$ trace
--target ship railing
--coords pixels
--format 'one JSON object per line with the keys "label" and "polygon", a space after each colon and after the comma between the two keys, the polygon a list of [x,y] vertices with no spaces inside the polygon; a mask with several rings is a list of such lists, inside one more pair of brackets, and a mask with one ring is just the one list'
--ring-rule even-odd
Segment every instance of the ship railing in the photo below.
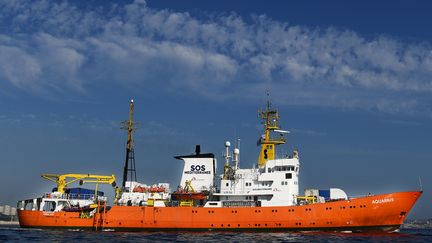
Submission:
{"label": "ship railing", "polygon": [[107,201],[107,197],[103,196],[97,196],[93,194],[68,194],[67,197],[67,199],[72,200],[84,200],[101,201]]}
{"label": "ship railing", "polygon": [[169,201],[167,204],[168,207],[179,207],[180,205],[180,201],[174,200],[176,201]]}
{"label": "ship railing", "polygon": [[93,194],[82,194],[72,193],[67,195],[67,199],[76,200],[93,200],[95,199],[95,195]]}
{"label": "ship railing", "polygon": [[259,207],[261,206],[261,202],[259,201],[246,201],[242,200],[244,201],[223,201],[222,203],[222,207]]}
{"label": "ship railing", "polygon": [[186,207],[184,206],[192,207],[190,206],[197,207],[204,207],[204,204],[202,202],[194,201],[196,202],[189,200],[173,200],[165,203],[166,206],[169,207]]}
{"label": "ship railing", "polygon": [[48,193],[44,193],[42,197],[45,198],[61,199],[64,199],[64,195],[62,194]]}
{"label": "ship railing", "polygon": [[348,196],[348,199],[353,199],[357,198],[366,197],[374,196],[374,194],[370,193],[369,194],[363,195],[358,195]]}
{"label": "ship railing", "polygon": [[297,205],[301,205],[314,204],[319,201],[318,200],[317,196],[298,196],[296,197],[297,201]]}
{"label": "ship railing", "polygon": [[67,194],[50,193],[44,193],[43,196],[43,198],[56,199],[68,199],[67,196]]}
{"label": "ship railing", "polygon": [[83,200],[102,201],[107,201],[107,197],[103,196],[97,196],[94,194],[80,194],[76,193],[68,194],[58,194],[48,193],[44,193],[43,196],[45,198],[65,199],[72,200]]}

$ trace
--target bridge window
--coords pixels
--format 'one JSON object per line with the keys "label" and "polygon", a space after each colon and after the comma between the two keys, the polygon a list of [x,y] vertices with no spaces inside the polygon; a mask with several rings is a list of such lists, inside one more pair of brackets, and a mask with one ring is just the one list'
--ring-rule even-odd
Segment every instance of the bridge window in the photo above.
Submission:
{"label": "bridge window", "polygon": [[45,201],[44,208],[43,206],[43,211],[50,212],[54,211],[56,207],[56,203],[53,201]]}
{"label": "bridge window", "polygon": [[65,201],[59,201],[58,204],[58,206],[62,206],[62,208],[67,205],[67,202]]}
{"label": "bridge window", "polygon": [[32,210],[33,206],[33,200],[26,200],[23,206],[24,209],[27,210]]}

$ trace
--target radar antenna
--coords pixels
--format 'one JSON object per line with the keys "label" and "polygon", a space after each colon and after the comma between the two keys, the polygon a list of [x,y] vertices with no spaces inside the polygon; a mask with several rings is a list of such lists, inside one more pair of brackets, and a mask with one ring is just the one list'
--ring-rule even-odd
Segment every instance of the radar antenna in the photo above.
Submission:
{"label": "radar antenna", "polygon": [[268,91],[267,94],[267,102],[265,110],[259,110],[259,118],[261,118],[264,124],[264,133],[258,141],[257,145],[261,145],[261,150],[260,154],[258,158],[258,165],[260,168],[264,167],[267,161],[275,159],[275,146],[280,145],[285,143],[285,139],[283,136],[284,133],[288,133],[288,131],[281,130],[279,123],[279,115],[277,109],[274,109],[270,101],[270,96]]}

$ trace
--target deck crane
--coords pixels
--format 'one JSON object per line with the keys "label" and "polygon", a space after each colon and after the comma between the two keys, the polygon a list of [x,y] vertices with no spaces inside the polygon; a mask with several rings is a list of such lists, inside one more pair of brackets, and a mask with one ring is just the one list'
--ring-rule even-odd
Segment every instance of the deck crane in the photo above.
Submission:
{"label": "deck crane", "polygon": [[56,174],[42,174],[41,177],[48,180],[52,181],[57,184],[57,191],[60,193],[65,193],[65,189],[68,185],[73,183],[79,181],[80,185],[84,183],[95,183],[96,185],[96,192],[97,194],[98,185],[101,184],[111,184],[114,188],[116,185],[115,179],[116,181],[115,175],[107,176],[103,175],[85,174],[60,174],[62,175]]}

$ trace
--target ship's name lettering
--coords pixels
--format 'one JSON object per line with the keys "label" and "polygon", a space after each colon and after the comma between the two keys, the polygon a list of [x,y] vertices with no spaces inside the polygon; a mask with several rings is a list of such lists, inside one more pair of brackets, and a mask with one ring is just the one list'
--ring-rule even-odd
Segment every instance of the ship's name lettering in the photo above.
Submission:
{"label": "ship's name lettering", "polygon": [[210,174],[210,171],[206,171],[205,165],[191,165],[190,170],[191,171],[186,171],[183,173],[188,174]]}
{"label": "ship's name lettering", "polygon": [[376,204],[387,203],[393,202],[395,200],[392,198],[385,198],[383,199],[378,199],[372,200],[372,204]]}

